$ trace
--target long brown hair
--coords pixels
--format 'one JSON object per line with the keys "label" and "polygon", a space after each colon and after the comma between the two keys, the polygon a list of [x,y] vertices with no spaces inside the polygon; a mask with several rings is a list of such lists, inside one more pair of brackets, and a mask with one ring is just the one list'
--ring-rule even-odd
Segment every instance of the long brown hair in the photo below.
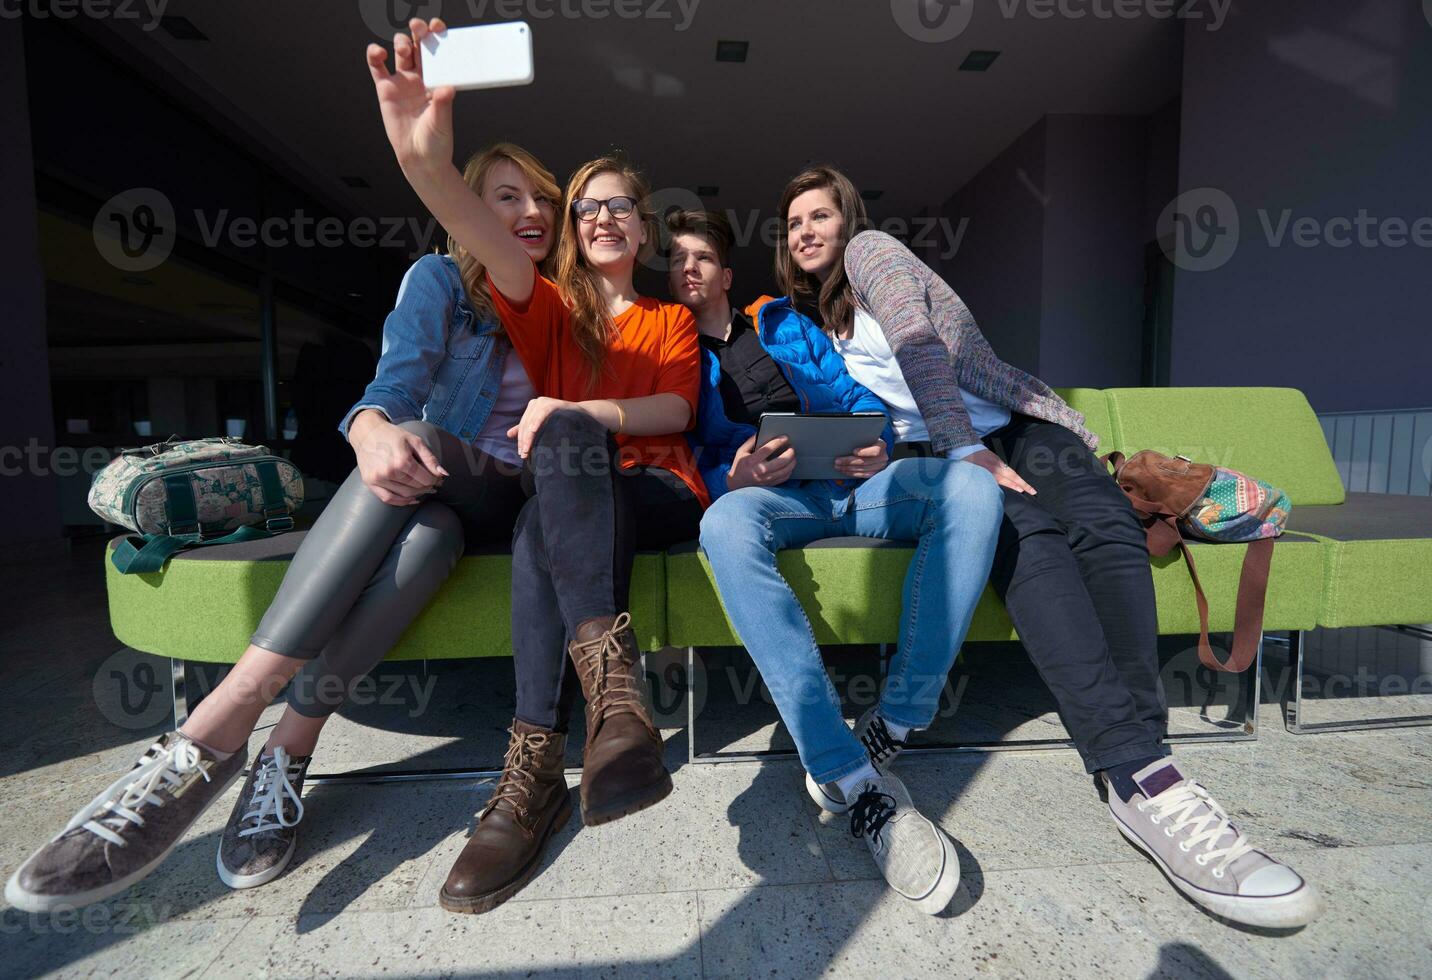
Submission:
{"label": "long brown hair", "polygon": [[614,174],[622,180],[630,196],[637,201],[637,211],[646,234],[646,244],[639,249],[638,260],[646,255],[657,240],[657,221],[649,203],[650,187],[645,177],[630,162],[619,156],[609,155],[583,163],[570,177],[561,206],[561,230],[555,254],[555,283],[562,300],[570,312],[572,336],[587,362],[590,371],[589,385],[594,387],[602,372],[607,347],[615,331],[614,320],[597,285],[597,273],[588,266],[582,254],[572,205],[589,181],[602,174]]}
{"label": "long brown hair", "polygon": [[780,200],[781,227],[784,233],[791,203],[798,196],[811,190],[824,189],[831,193],[842,216],[844,229],[834,267],[823,283],[798,267],[791,253],[788,242],[784,242],[776,249],[775,274],[779,288],[797,304],[808,303],[815,298],[825,331],[838,333],[852,322],[855,304],[843,261],[845,247],[855,234],[871,226],[864,202],[855,186],[841,171],[826,165],[815,165],[803,170],[788,182]]}
{"label": "long brown hair", "polygon": [[[462,177],[475,194],[482,195],[487,178],[496,165],[504,161],[512,163],[528,178],[537,194],[547,197],[557,207],[560,191],[554,176],[526,149],[510,142],[499,142],[472,155],[465,164]],[[479,320],[497,320],[483,268],[480,262],[449,235],[447,241],[447,251],[457,263],[469,304]],[[539,271],[545,275],[549,274],[556,249],[549,249],[547,256],[539,265]],[[555,221],[551,232],[561,241],[560,224]]]}

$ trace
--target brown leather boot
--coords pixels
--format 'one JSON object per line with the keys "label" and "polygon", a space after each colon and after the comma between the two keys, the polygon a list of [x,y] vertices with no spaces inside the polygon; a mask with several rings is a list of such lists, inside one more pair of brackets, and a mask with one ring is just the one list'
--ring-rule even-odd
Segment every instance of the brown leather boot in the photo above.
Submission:
{"label": "brown leather boot", "polygon": [[502,776],[490,801],[479,815],[477,826],[454,864],[440,893],[440,905],[451,912],[478,913],[492,910],[524,887],[539,867],[548,841],[567,821],[573,811],[562,765],[567,735],[532,726],[514,718]]}
{"label": "brown leather boot", "polygon": [[583,821],[587,826],[605,823],[653,805],[669,794],[673,784],[663,761],[663,745],[643,701],[638,674],[639,655],[628,612],[615,617],[599,617],[582,621],[569,648],[586,700],[587,737],[580,790]]}

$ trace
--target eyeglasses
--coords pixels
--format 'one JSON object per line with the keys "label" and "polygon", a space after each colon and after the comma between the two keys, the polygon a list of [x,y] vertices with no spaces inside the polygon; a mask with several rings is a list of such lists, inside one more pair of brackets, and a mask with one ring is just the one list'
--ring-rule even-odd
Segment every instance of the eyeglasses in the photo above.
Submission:
{"label": "eyeglasses", "polygon": [[581,198],[572,202],[572,209],[580,221],[588,222],[595,221],[604,205],[612,218],[620,220],[629,217],[636,208],[636,202],[632,197],[618,196],[603,200],[591,198]]}

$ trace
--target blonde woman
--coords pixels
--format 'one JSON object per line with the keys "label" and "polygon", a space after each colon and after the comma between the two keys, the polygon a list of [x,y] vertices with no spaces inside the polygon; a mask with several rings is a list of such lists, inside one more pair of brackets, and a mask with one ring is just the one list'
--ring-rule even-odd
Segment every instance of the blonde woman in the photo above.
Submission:
{"label": "blonde woman", "polygon": [[[243,773],[250,736],[263,710],[291,678],[289,703],[252,767],[218,847],[218,875],[234,889],[261,885],[284,871],[297,847],[303,779],[323,725],[355,682],[380,662],[446,579],[467,545],[506,543],[524,502],[517,445],[509,430],[522,416],[534,394],[529,372],[498,319],[481,262],[451,240],[448,255],[424,255],[405,275],[394,310],[384,325],[383,348],[375,379],[339,426],[355,451],[357,466],[307,533],[270,607],[237,664],[178,731],[162,736],[129,771],[102,792],[17,871],[6,887],[6,900],[28,912],[83,905],[117,893],[155,869],[209,804]],[[531,263],[546,263],[558,235],[553,213],[558,189],[550,172],[522,147],[502,143],[472,157],[460,178],[465,196],[483,202],[503,236]]]}

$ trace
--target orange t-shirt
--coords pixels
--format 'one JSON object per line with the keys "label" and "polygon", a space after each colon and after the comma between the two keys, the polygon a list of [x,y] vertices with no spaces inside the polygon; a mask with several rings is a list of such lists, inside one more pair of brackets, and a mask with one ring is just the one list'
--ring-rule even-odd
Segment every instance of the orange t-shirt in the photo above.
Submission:
{"label": "orange t-shirt", "polygon": [[[665,393],[678,394],[692,409],[687,429],[695,425],[700,383],[700,355],[694,316],[683,306],[643,297],[614,319],[618,337],[608,347],[601,377],[590,387],[588,362],[572,338],[570,312],[561,299],[554,283],[537,273],[531,298],[524,305],[513,304],[489,281],[489,289],[497,313],[538,394],[568,401],[635,398]],[[640,465],[657,466],[673,472],[691,489],[703,508],[710,506],[710,498],[685,437],[679,433],[639,436],[617,433],[620,466],[625,469]]]}

